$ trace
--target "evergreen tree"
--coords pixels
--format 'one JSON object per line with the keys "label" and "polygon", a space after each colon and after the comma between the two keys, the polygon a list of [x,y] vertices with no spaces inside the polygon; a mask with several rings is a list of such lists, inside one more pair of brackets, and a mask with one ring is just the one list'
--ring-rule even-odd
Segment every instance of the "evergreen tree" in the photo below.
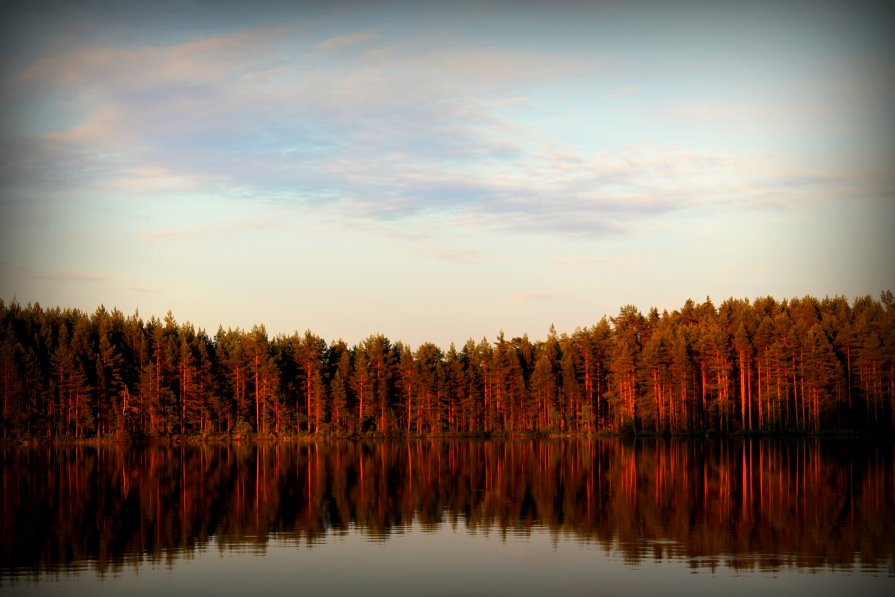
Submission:
{"label": "evergreen tree", "polygon": [[293,336],[293,357],[298,367],[300,383],[300,392],[304,399],[304,411],[298,418],[306,420],[306,432],[311,433],[319,433],[324,420],[325,396],[323,377],[324,361],[326,350],[326,343],[308,329],[302,337]]}
{"label": "evergreen tree", "polygon": [[311,332],[269,339],[263,325],[247,331],[220,328],[213,339],[188,323],[179,324],[169,312],[162,321],[99,308],[93,313],[0,302],[0,436],[9,437],[81,438],[116,433],[156,436],[225,433],[238,436],[300,432],[345,434],[374,431],[378,433],[508,432],[683,431],[893,429],[895,413],[895,296],[887,290],[878,300],[860,296],[851,306],[845,298],[726,300],[717,310],[709,299],[699,305],[690,300],[672,314],[652,308],[645,318],[634,306],[624,307],[616,317],[560,337],[552,327],[546,339],[533,342],[526,336],[466,342],[461,351],[424,342],[417,350],[375,334],[352,348],[340,340],[329,345]]}

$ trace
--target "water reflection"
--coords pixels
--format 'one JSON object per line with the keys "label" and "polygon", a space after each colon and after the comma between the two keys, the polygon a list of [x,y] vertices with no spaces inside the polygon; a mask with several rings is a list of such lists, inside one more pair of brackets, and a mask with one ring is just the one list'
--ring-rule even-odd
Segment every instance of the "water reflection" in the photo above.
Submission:
{"label": "water reflection", "polygon": [[606,441],[404,441],[371,443],[249,444],[131,448],[113,447],[37,447],[1,450],[0,475],[3,495],[0,534],[3,575],[77,572],[87,562],[101,574],[115,573],[144,562],[172,563],[210,548],[265,550],[272,539],[313,547],[319,542],[359,532],[367,541],[387,543],[411,529],[433,533],[446,527],[507,542],[541,531],[616,555],[633,567],[647,561],[681,560],[695,570],[777,570],[783,567],[868,569],[891,575],[895,540],[895,474],[892,445],[817,441]]}

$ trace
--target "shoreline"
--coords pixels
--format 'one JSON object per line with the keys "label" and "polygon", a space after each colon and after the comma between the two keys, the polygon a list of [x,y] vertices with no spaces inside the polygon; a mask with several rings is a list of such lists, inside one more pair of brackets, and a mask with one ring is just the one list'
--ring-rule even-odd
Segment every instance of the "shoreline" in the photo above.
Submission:
{"label": "shoreline", "polygon": [[850,431],[806,432],[781,431],[720,433],[716,432],[667,433],[642,432],[638,433],[605,432],[586,434],[564,433],[471,433],[415,434],[352,434],[348,435],[310,434],[270,436],[203,436],[121,437],[110,436],[87,438],[22,438],[0,439],[0,448],[43,446],[101,446],[122,445],[153,446],[247,444],[300,444],[350,442],[413,441],[446,440],[450,441],[523,440],[534,441],[611,439],[634,440],[765,440],[769,439],[786,440],[895,440],[891,431]]}

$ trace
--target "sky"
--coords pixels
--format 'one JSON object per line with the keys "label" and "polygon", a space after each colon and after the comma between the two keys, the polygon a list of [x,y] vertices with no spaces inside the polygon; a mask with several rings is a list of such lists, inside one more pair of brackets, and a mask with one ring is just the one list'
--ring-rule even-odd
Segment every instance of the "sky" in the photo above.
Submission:
{"label": "sky", "polygon": [[168,313],[207,331],[264,324],[270,336],[305,331],[352,344],[379,333],[414,346],[429,340],[443,347],[504,334],[536,339],[589,326],[627,306],[675,310],[687,300],[841,295],[851,299],[895,288],[895,2],[846,2],[347,2],[36,2],[3,2],[0,43],[0,299],[93,311],[100,305],[147,318]]}

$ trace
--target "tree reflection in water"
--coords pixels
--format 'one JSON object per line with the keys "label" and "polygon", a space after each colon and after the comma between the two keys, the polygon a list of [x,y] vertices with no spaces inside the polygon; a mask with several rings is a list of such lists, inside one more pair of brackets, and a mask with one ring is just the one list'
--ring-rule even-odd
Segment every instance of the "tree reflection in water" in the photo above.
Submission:
{"label": "tree reflection in water", "polygon": [[524,534],[544,530],[622,554],[630,564],[667,558],[685,559],[695,569],[717,566],[720,559],[735,569],[774,570],[781,566],[889,568],[895,551],[895,476],[892,445],[852,441],[734,440],[719,441],[594,439],[590,440],[445,440],[160,446],[144,447],[99,446],[7,448],[0,451],[2,494],[2,569],[47,572],[90,562],[102,573],[142,561],[181,557],[214,541],[223,547],[265,546],[271,537],[311,545],[355,528],[371,541],[383,541],[412,523],[424,529],[448,524],[472,533]]}

